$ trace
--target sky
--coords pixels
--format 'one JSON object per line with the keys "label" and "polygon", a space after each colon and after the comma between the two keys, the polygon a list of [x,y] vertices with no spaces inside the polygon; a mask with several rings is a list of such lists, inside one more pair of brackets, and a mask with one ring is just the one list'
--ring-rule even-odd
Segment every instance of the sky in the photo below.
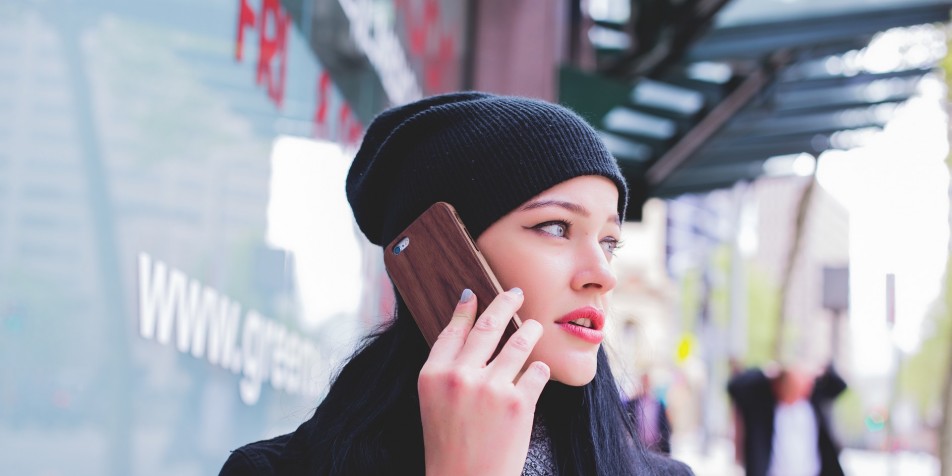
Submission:
{"label": "sky", "polygon": [[[904,353],[914,352],[923,340],[924,319],[939,296],[949,247],[949,172],[945,162],[948,151],[947,120],[943,105],[944,86],[938,77],[929,77],[920,84],[919,95],[901,106],[881,133],[873,134],[865,146],[845,151],[828,151],[819,157],[817,175],[818,182],[847,208],[850,214],[850,322],[855,370],[860,373],[874,375],[892,371],[893,353],[882,350],[895,346]],[[889,272],[895,275],[895,327],[890,327],[887,322],[886,276]]]}

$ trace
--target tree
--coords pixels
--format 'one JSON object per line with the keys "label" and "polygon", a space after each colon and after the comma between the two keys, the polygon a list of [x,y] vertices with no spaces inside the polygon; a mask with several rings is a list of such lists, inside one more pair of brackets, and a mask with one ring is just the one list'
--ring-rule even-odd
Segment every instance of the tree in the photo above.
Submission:
{"label": "tree", "polygon": [[[941,476],[952,476],[952,351],[947,356],[945,377],[942,389],[942,415],[939,434],[939,449],[940,471]],[[952,53],[947,52],[941,63],[941,68],[943,69],[947,88],[947,93],[952,90]],[[946,282],[945,290],[946,312],[952,308],[949,301],[952,297],[950,290],[952,283],[952,260],[948,260],[945,276]],[[952,97],[946,96],[946,108],[947,116],[952,117]],[[952,171],[952,154],[946,160],[947,165]],[[952,122],[948,131],[950,142],[952,144]],[[950,252],[952,252],[952,240],[950,240]],[[950,215],[950,223],[952,223],[952,215]],[[949,193],[952,195],[952,188]],[[952,206],[949,211],[952,213]]]}

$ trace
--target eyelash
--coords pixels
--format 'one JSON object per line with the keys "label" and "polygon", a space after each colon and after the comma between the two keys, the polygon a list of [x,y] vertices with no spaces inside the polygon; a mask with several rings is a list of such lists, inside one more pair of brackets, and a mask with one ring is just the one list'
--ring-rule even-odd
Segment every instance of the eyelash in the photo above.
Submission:
{"label": "eyelash", "polygon": [[[570,221],[562,220],[554,220],[541,223],[530,228],[539,233],[559,238],[565,238],[571,228],[572,224]],[[618,249],[622,247],[624,243],[616,238],[612,237],[607,237],[600,241],[601,243],[610,245],[605,251],[610,255],[614,256]],[[560,225],[563,229],[563,235],[561,236],[550,233],[542,230],[545,228],[553,225]]]}
{"label": "eyelash", "polygon": [[602,241],[611,244],[611,249],[607,250],[610,255],[615,256],[618,249],[623,248],[624,242],[615,238],[609,237]]}
{"label": "eyelash", "polygon": [[[554,220],[550,221],[547,221],[531,227],[534,230],[540,233],[561,238],[566,236],[572,226],[571,222],[563,220]],[[560,225],[563,229],[563,235],[559,236],[542,230],[545,228],[554,225]]]}

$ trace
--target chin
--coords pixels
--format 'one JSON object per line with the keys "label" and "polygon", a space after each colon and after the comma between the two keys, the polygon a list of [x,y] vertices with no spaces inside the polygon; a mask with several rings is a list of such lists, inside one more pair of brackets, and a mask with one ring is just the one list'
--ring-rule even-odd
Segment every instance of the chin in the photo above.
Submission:
{"label": "chin", "polygon": [[590,369],[582,371],[566,372],[552,375],[551,380],[570,386],[579,387],[587,385],[595,378],[596,369],[594,366]]}

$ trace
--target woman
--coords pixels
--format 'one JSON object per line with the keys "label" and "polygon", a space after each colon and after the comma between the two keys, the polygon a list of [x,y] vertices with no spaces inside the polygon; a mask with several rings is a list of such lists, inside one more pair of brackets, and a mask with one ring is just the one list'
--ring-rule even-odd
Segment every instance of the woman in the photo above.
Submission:
{"label": "woman", "polygon": [[[605,315],[616,279],[609,264],[618,242],[628,194],[623,175],[594,130],[575,114],[559,106],[534,100],[472,92],[436,96],[383,112],[370,125],[347,178],[347,194],[358,225],[371,242],[384,246],[433,203],[444,200],[454,206],[505,290],[480,316],[474,316],[478,297],[464,289],[451,321],[430,350],[398,293],[395,318],[367,340],[341,370],[313,417],[292,433],[235,450],[221,471],[221,475],[451,475],[558,474],[562,475],[691,474],[685,465],[647,452],[637,442],[601,345]],[[510,316],[518,311],[524,323],[494,359],[490,360]]]}

